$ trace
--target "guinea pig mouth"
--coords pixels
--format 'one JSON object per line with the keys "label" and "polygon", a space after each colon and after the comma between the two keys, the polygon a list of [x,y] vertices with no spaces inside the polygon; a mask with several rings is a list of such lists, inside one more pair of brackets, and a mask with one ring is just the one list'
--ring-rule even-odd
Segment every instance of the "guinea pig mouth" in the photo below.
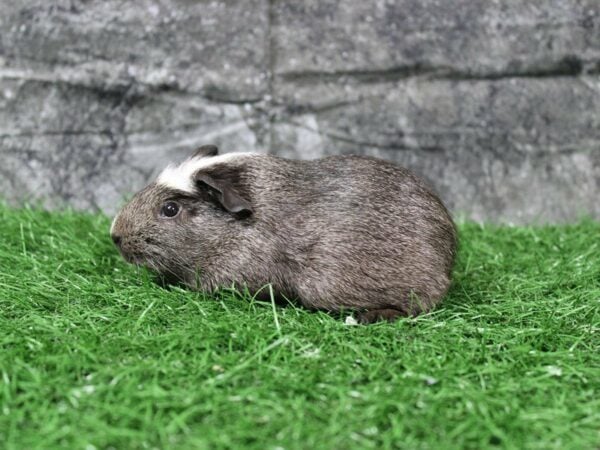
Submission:
{"label": "guinea pig mouth", "polygon": [[126,262],[131,264],[138,265],[143,265],[147,267],[150,256],[140,249],[138,245],[127,240],[120,240],[116,243],[120,254]]}
{"label": "guinea pig mouth", "polygon": [[125,252],[121,250],[121,254],[126,262],[138,266],[145,267],[154,271],[161,273],[165,272],[165,268],[163,268],[159,262],[150,254],[146,254],[138,252]]}
{"label": "guinea pig mouth", "polygon": [[127,246],[123,245],[117,245],[119,252],[125,261],[128,263],[136,265],[145,265],[147,260],[147,256],[142,253],[138,251],[134,251]]}
{"label": "guinea pig mouth", "polygon": [[140,254],[132,253],[128,253],[121,250],[121,254],[125,261],[131,264],[138,265],[146,265],[146,258],[144,257]]}
{"label": "guinea pig mouth", "polygon": [[117,246],[121,255],[126,262],[139,267],[144,267],[158,273],[163,276],[168,276],[176,279],[180,279],[181,264],[171,268],[172,262],[168,264],[165,260],[164,250],[153,243],[146,240],[142,250],[139,245],[130,244],[128,241],[122,242]]}

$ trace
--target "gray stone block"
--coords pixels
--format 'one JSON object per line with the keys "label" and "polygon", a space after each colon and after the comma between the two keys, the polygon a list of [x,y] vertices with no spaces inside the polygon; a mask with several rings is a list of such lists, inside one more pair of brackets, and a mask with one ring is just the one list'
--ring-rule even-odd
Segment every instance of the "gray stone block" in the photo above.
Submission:
{"label": "gray stone block", "polygon": [[472,0],[376,0],[364,2],[323,0],[175,1],[138,1],[19,0],[2,2],[0,18],[0,191],[11,203],[38,199],[51,208],[66,204],[79,208],[114,212],[122,198],[148,182],[165,163],[182,158],[196,145],[216,142],[224,151],[255,150],[302,158],[342,153],[363,153],[390,159],[410,167],[431,181],[455,213],[479,220],[520,222],[572,220],[585,213],[600,217],[600,203],[596,202],[600,180],[600,3],[596,0],[554,0],[543,2]]}
{"label": "gray stone block", "polygon": [[414,170],[429,180],[456,213],[465,212],[473,219],[520,222],[565,220],[587,214],[600,215],[600,204],[596,201],[600,173],[600,84],[596,78],[581,77],[576,80],[565,77],[551,78],[516,78],[497,80],[409,80],[372,85],[331,83],[305,87],[289,86],[290,96],[300,96],[307,104],[289,106],[281,110],[273,130],[273,148],[289,157],[306,157],[334,153],[362,153],[394,160]]}
{"label": "gray stone block", "polygon": [[428,74],[462,77],[536,76],[579,73],[585,71],[597,71],[600,48],[600,6],[596,0],[555,0],[540,2],[473,0],[386,0],[361,2],[329,0],[309,0],[298,2],[279,0],[273,6],[276,73],[285,80],[334,79],[348,77],[374,83],[378,80]]}
{"label": "gray stone block", "polygon": [[588,214],[600,217],[600,204],[596,201],[600,172],[600,3],[592,1],[513,2],[467,1],[406,1],[378,2],[338,2],[334,1],[276,2],[274,24],[275,58],[274,100],[279,107],[274,123],[272,149],[288,156],[302,157],[333,153],[362,153],[391,159],[409,167],[431,181],[455,213],[481,220],[520,222],[564,221]]}
{"label": "gray stone block", "polygon": [[91,2],[27,0],[2,3],[0,20],[0,190],[12,202],[38,198],[51,207],[67,204],[84,209],[100,209],[112,214],[122,198],[143,186],[161,165],[187,154],[191,147],[210,141],[231,149],[262,149],[266,133],[260,125],[264,112],[259,107],[268,87],[267,42],[267,0],[236,2],[134,2],[100,1]]}

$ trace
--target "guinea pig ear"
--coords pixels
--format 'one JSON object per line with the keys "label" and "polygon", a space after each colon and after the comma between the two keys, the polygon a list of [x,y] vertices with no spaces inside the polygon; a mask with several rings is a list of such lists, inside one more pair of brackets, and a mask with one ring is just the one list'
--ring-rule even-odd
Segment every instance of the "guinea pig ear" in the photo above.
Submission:
{"label": "guinea pig ear", "polygon": [[219,203],[225,210],[239,218],[244,218],[249,216],[253,213],[253,209],[249,202],[240,196],[228,181],[214,178],[210,175],[204,173],[200,173],[196,177],[197,184],[207,187],[209,195]]}
{"label": "guinea pig ear", "polygon": [[212,156],[216,156],[218,153],[218,147],[215,145],[205,145],[198,147],[194,152],[191,158],[196,158]]}

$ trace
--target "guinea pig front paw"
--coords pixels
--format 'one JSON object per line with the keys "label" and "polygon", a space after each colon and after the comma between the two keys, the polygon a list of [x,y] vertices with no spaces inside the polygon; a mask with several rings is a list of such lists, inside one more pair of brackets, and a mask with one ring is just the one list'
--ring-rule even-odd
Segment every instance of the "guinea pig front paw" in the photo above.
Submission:
{"label": "guinea pig front paw", "polygon": [[398,318],[407,316],[405,312],[395,309],[377,309],[373,310],[363,311],[357,314],[357,319],[358,323],[363,324],[369,324],[382,321],[393,322]]}

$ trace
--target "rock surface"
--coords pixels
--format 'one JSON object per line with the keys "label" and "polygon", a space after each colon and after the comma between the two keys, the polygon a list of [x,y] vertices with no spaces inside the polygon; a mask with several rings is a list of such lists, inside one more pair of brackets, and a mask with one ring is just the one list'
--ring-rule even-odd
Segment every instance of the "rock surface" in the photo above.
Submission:
{"label": "rock surface", "polygon": [[148,182],[168,161],[180,159],[198,144],[215,143],[224,151],[252,150],[308,159],[328,154],[362,153],[394,160],[418,172],[434,185],[456,215],[485,221],[534,222],[563,222],[588,214],[600,218],[600,21],[600,3],[596,0],[555,0],[543,2],[464,0],[335,1],[331,0],[157,1],[11,0],[0,4],[0,193],[10,201],[41,200],[48,208],[68,204],[78,208],[114,212],[123,198]]}

